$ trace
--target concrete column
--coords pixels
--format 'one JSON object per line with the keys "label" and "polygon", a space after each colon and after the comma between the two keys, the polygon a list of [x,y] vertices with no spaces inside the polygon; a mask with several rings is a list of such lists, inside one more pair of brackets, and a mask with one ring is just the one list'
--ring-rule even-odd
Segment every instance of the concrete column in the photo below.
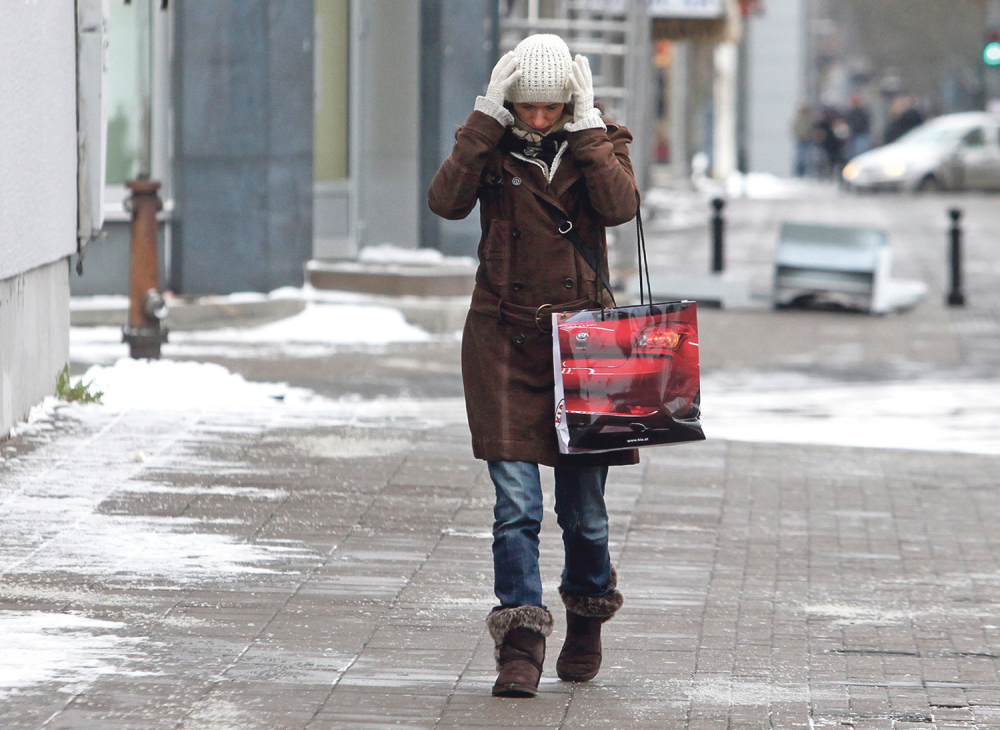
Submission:
{"label": "concrete column", "polygon": [[653,80],[652,28],[648,13],[648,3],[644,0],[630,0],[626,38],[628,52],[625,58],[625,78],[628,92],[624,122],[632,133],[634,140],[630,147],[636,180],[640,190],[644,190],[648,183],[654,95]]}
{"label": "concrete column", "polygon": [[283,0],[200,1],[175,3],[175,172],[176,219],[171,272],[173,290],[187,294],[218,294],[249,290],[264,291],[302,283],[304,264],[312,255],[313,145],[313,47],[314,9],[312,0],[290,3]]}
{"label": "concrete column", "polygon": [[799,105],[806,100],[806,82],[808,53],[807,22],[809,0],[768,0],[763,15],[749,19],[747,111],[749,170],[786,176],[792,173],[794,157],[793,121]]}
{"label": "concrete column", "polygon": [[354,156],[357,194],[354,238],[358,250],[368,245],[391,244],[405,248],[416,248],[418,244],[419,140],[421,102],[419,94],[420,62],[419,45],[420,3],[394,0],[364,0],[351,6],[360,25],[356,52],[352,54],[353,112],[351,119],[353,143],[357,145]]}
{"label": "concrete column", "polygon": [[495,0],[421,0],[420,47],[420,136],[420,187],[418,193],[421,246],[437,248],[450,255],[474,255],[480,235],[478,208],[463,221],[445,221],[432,214],[426,203],[426,192],[434,175],[453,147],[455,130],[464,123],[472,111],[476,96],[484,93],[492,68],[499,56],[498,45],[499,8]]}
{"label": "concrete column", "polygon": [[673,45],[673,52],[671,60],[669,84],[669,116],[671,147],[671,159],[670,166],[673,177],[687,180],[690,176],[690,164],[692,152],[689,142],[689,87],[692,78],[691,65],[692,45],[690,41],[675,41]]}
{"label": "concrete column", "polygon": [[714,53],[715,76],[714,93],[713,177],[717,180],[724,181],[737,170],[737,91],[738,69],[738,45],[732,42],[723,42],[716,46]]}

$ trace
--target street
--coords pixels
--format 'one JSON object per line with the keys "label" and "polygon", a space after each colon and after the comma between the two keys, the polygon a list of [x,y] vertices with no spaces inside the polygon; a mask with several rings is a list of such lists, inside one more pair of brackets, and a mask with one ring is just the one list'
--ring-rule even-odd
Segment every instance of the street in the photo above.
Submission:
{"label": "street", "polygon": [[[126,353],[115,330],[73,331],[72,373],[100,379],[105,405],[49,404],[0,448],[0,727],[18,729],[185,730],[441,728],[1000,728],[1000,254],[995,230],[1000,198],[988,195],[850,195],[817,183],[790,184],[773,193],[729,201],[727,268],[749,278],[754,304],[745,310],[699,310],[706,442],[643,450],[641,465],[612,469],[608,490],[613,550],[626,606],[605,628],[605,665],[596,680],[575,686],[555,679],[554,665],[566,626],[557,592],[562,552],[547,471],[542,560],[545,595],[557,621],[537,699],[492,699],[493,647],[483,620],[493,604],[491,545],[493,489],[484,465],[470,455],[456,333],[426,334],[381,318],[385,341],[274,344],[212,331],[165,345],[162,363],[114,363]],[[768,305],[777,228],[784,220],[884,227],[891,235],[894,277],[924,280],[930,293],[914,310],[878,316],[829,311],[774,310]],[[707,274],[709,253],[705,196],[662,191],[646,223],[652,272]],[[948,208],[964,209],[967,307],[945,307]]]}

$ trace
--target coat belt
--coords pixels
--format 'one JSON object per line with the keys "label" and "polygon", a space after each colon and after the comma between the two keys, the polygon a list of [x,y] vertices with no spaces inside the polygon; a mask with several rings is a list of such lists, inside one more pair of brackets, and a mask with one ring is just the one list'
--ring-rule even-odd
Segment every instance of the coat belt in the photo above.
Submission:
{"label": "coat belt", "polygon": [[476,287],[473,293],[470,308],[476,312],[499,320],[504,323],[512,323],[533,326],[545,333],[551,332],[550,315],[554,312],[578,311],[589,308],[601,308],[602,304],[592,299],[585,298],[554,304],[543,304],[537,307],[516,305],[481,287]]}

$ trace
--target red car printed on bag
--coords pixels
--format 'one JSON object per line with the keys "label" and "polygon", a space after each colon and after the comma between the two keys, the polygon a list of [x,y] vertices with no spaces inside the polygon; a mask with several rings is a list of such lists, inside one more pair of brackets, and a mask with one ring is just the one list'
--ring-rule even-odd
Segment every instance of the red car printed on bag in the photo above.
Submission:
{"label": "red car printed on bag", "polygon": [[555,314],[553,318],[556,373],[557,428],[563,453],[602,451],[704,439],[700,423],[700,387],[696,305],[692,302],[671,302],[659,304]]}

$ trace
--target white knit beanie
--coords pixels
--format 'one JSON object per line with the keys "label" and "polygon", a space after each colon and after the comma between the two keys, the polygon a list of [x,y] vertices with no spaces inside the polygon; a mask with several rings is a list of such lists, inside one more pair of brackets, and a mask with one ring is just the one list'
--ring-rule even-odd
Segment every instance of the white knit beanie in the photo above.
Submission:
{"label": "white knit beanie", "polygon": [[514,49],[514,53],[518,60],[518,68],[521,72],[521,76],[506,93],[507,100],[513,102],[531,102],[564,103],[570,101],[571,93],[568,82],[572,60],[568,46],[559,36],[548,34],[535,34],[524,39]]}

